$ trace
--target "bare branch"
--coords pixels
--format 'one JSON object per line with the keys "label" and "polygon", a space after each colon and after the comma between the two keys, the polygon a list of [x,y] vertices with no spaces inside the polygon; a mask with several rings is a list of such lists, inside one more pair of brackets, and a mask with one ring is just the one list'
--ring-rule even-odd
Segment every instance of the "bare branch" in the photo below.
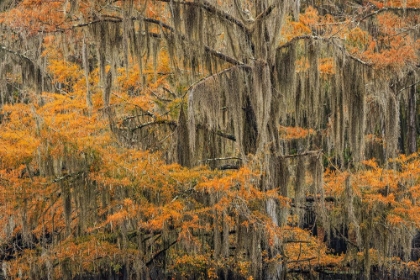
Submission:
{"label": "bare branch", "polygon": [[157,258],[164,253],[179,241],[177,240],[176,240],[171,243],[165,248],[164,248],[156,253],[156,255],[155,253],[147,263],[146,261],[146,266],[150,266],[156,258]]}
{"label": "bare branch", "polygon": [[315,259],[318,257],[310,257],[312,258],[307,258],[299,260],[295,260],[287,261],[288,264],[291,263],[306,262],[306,261],[310,262],[310,261]]}
{"label": "bare branch", "polygon": [[308,244],[312,243],[311,241],[303,240],[286,240],[282,242],[285,243],[303,243]]}
{"label": "bare branch", "polygon": [[177,123],[175,121],[167,120],[155,120],[157,121],[148,122],[140,125],[130,129],[132,130],[130,131],[134,131],[138,129],[141,129],[148,126],[155,125],[166,124],[172,127],[173,128],[177,127]]}
{"label": "bare branch", "polygon": [[216,130],[216,135],[226,138],[233,141],[236,141],[236,137],[234,135],[230,134],[227,133],[219,130],[217,132]]}
{"label": "bare branch", "polygon": [[271,13],[274,9],[275,8],[279,5],[280,2],[277,3],[270,6],[264,11],[258,15],[257,16],[255,19],[256,23],[258,21],[261,21],[271,14]]}
{"label": "bare branch", "polygon": [[302,153],[289,155],[285,155],[282,157],[287,158],[294,158],[304,156],[311,155],[315,155],[319,154],[318,155],[322,153],[322,150],[315,150],[313,151],[307,151]]}
{"label": "bare branch", "polygon": [[35,64],[32,59],[18,52],[12,50],[4,46],[0,46],[0,50],[1,49],[6,52],[10,53],[23,59],[28,61],[29,62],[33,64]]}
{"label": "bare branch", "polygon": [[337,233],[340,237],[340,238],[344,239],[345,242],[351,245],[359,250],[360,250],[360,247],[358,245],[351,241],[341,233],[338,229],[334,227],[334,228],[336,232],[336,235]]}
{"label": "bare branch", "polygon": [[390,11],[393,12],[402,12],[406,13],[407,11],[412,12],[420,12],[420,8],[412,7],[384,7],[366,15],[356,21],[360,22],[370,17],[372,17],[378,15],[378,14]]}
{"label": "bare branch", "polygon": [[160,96],[154,91],[151,91],[152,95],[154,95],[159,101],[166,102],[170,102],[174,101],[172,99],[168,99]]}
{"label": "bare branch", "polygon": [[31,65],[36,71],[39,71],[44,78],[47,79],[49,84],[52,83],[52,77],[40,67],[39,66],[34,60],[27,56],[19,52],[12,50],[6,46],[0,45],[0,52],[1,50],[3,51],[14,55],[25,61]]}
{"label": "bare branch", "polygon": [[401,92],[414,86],[418,84],[420,84],[420,81],[416,82],[405,87],[399,90],[399,92]]}
{"label": "bare branch", "polygon": [[84,172],[86,171],[80,171],[73,173],[65,174],[60,177],[55,178],[52,182],[55,183],[61,181],[62,181],[68,178],[72,178],[80,176],[86,173]]}
{"label": "bare branch", "polygon": [[240,166],[238,165],[226,164],[228,165],[223,165],[218,168],[220,170],[236,170],[240,169]]}
{"label": "bare branch", "polygon": [[231,160],[242,160],[241,158],[237,157],[225,157],[223,158],[214,158],[201,160],[200,162],[215,161]]}
{"label": "bare branch", "polygon": [[216,77],[228,72],[235,70],[237,68],[241,68],[245,70],[251,70],[251,67],[248,65],[244,64],[240,64],[223,70],[217,73],[210,75],[199,80],[191,85],[186,91],[186,93],[190,92],[193,88],[207,81],[207,80],[216,78]]}

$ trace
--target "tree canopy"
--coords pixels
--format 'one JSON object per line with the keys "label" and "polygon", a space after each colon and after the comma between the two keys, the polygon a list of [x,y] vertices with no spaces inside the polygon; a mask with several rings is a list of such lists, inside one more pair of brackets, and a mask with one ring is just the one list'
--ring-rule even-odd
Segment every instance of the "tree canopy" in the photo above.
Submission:
{"label": "tree canopy", "polygon": [[0,251],[3,277],[13,279],[288,279],[293,275],[313,277],[337,273],[363,277],[414,277],[419,275],[420,243],[420,157],[418,150],[420,127],[419,89],[420,61],[420,2],[416,0],[395,1],[201,0],[18,0],[2,0],[0,4]]}

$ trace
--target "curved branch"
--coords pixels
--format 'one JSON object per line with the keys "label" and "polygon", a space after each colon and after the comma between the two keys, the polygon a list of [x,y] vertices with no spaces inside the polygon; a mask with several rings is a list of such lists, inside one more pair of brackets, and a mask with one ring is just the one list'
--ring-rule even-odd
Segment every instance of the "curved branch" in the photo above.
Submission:
{"label": "curved branch", "polygon": [[345,236],[335,227],[333,227],[336,232],[336,234],[338,234],[340,238],[344,239],[345,242],[351,245],[359,250],[360,250],[360,247],[355,243],[351,241]]}
{"label": "curved branch", "polygon": [[156,253],[151,257],[149,261],[146,262],[146,266],[150,266],[154,261],[156,259],[168,250],[179,241],[177,240],[175,240],[172,242],[166,247]]}
{"label": "curved branch", "polygon": [[236,157],[226,157],[222,158],[210,158],[199,161],[200,162],[218,161],[229,160],[237,160],[242,161],[242,158]]}
{"label": "curved branch", "polygon": [[141,129],[148,126],[155,125],[166,124],[173,128],[177,127],[177,123],[175,121],[167,120],[157,120],[155,121],[149,122],[142,124],[130,129],[132,132],[138,129]]}
{"label": "curved branch", "polygon": [[41,67],[39,67],[37,63],[34,60],[27,56],[19,52],[13,50],[3,45],[0,45],[0,51],[1,51],[12,54],[29,63],[31,66],[32,67],[47,79],[49,80],[48,83],[52,83],[52,78],[47,72],[43,71]]}
{"label": "curved branch", "polygon": [[236,141],[236,137],[232,134],[227,133],[220,130],[218,130],[215,132],[216,134],[217,135],[230,140],[232,141]]}
{"label": "curved branch", "polygon": [[245,25],[242,21],[223,11],[214,6],[207,1],[193,2],[189,2],[185,1],[183,2],[179,1],[167,0],[156,0],[156,1],[169,3],[170,2],[174,4],[183,5],[193,6],[201,8],[208,12],[218,16],[219,17],[231,23],[236,25],[237,27],[248,35],[250,35],[251,32]]}
{"label": "curved branch", "polygon": [[[179,38],[185,41],[188,41],[187,37],[182,34],[175,32],[175,28],[161,21],[156,19],[139,16],[140,17],[131,17],[131,20],[135,20],[142,21],[155,24],[171,32],[175,36],[176,33]],[[210,54],[224,61],[234,65],[243,65],[246,64],[236,59],[221,52],[215,50],[205,45],[204,50]],[[106,22],[119,23],[123,22],[123,19],[114,16],[110,18],[105,18],[75,25],[74,24],[71,28],[83,27],[102,22]],[[155,33],[150,33],[154,37],[160,37],[160,35]],[[64,30],[60,30],[61,33]],[[190,2],[185,2],[188,3]]]}
{"label": "curved branch", "polygon": [[[207,1],[194,2],[184,1],[162,0],[154,0],[157,2],[162,2],[175,4],[179,5],[192,6],[199,8],[201,8],[206,11],[210,13],[218,16],[218,17],[231,23],[238,27],[239,29],[249,36],[251,34],[251,30],[240,20],[222,10],[218,9],[218,8]],[[114,22],[121,22],[123,19],[113,15],[102,15],[100,19],[96,19],[89,22],[76,24],[71,26],[70,28],[74,28],[86,26],[96,23],[105,21]],[[264,12],[260,16],[264,16],[269,14],[276,5],[271,6]],[[54,32],[63,32],[66,28],[58,29]],[[149,18],[150,22],[154,21],[154,19]],[[165,23],[164,26],[169,27]],[[135,16],[131,19],[136,18]]]}
{"label": "curved branch", "polygon": [[371,63],[364,61],[357,57],[352,55],[345,50],[345,47],[334,41],[337,40],[342,40],[341,38],[333,36],[334,37],[325,37],[313,35],[303,35],[295,37],[286,43],[278,47],[277,50],[280,49],[289,47],[297,41],[302,40],[315,40],[324,41],[327,43],[333,44],[339,49],[348,57],[366,66],[372,66],[372,63]]}
{"label": "curved branch", "polygon": [[395,12],[404,12],[404,13],[408,11],[413,12],[420,12],[420,8],[412,7],[385,7],[377,10],[368,14],[367,14],[356,21],[360,22],[370,17],[372,17],[381,13],[388,12],[388,11]]}
{"label": "curved branch", "polygon": [[[87,22],[75,24],[70,27],[70,29],[76,29],[74,28],[84,27],[99,23],[103,22],[107,22],[118,23],[122,22],[124,20],[122,18],[114,17],[106,17],[106,16],[100,19],[94,20]],[[62,29],[58,29],[57,32],[63,32],[67,29],[64,28]]]}
{"label": "curved branch", "polygon": [[4,46],[1,46],[0,44],[0,49],[6,52],[14,55],[19,57],[20,58],[25,60],[35,65],[35,63],[28,57],[22,54],[12,50]]}
{"label": "curved branch", "polygon": [[264,11],[258,15],[257,16],[255,19],[256,23],[258,21],[261,21],[271,14],[271,13],[274,9],[275,8],[279,5],[280,2],[279,2],[275,4],[273,4],[270,6]]}
{"label": "curved branch", "polygon": [[[244,65],[244,63],[235,59],[235,58],[229,56],[225,54],[215,50],[205,45],[204,48],[205,51],[218,58],[234,65]],[[150,18],[143,18],[144,21],[147,22],[156,24],[168,30],[173,34],[175,34],[175,29],[171,26],[167,24],[162,22],[162,21]],[[177,35],[183,40],[187,40],[186,36],[181,34]]]}
{"label": "curved branch", "polygon": [[190,92],[193,88],[205,82],[210,79],[215,78],[218,76],[223,74],[234,70],[237,68],[242,68],[245,70],[251,70],[251,68],[249,65],[243,64],[239,64],[234,66],[223,70],[219,72],[203,78],[192,84],[186,91],[186,93]]}
{"label": "curved branch", "polygon": [[237,60],[232,57],[229,56],[225,54],[210,48],[211,47],[205,46],[204,47],[205,51],[218,58],[224,61],[234,65],[244,65],[246,64],[242,62]]}

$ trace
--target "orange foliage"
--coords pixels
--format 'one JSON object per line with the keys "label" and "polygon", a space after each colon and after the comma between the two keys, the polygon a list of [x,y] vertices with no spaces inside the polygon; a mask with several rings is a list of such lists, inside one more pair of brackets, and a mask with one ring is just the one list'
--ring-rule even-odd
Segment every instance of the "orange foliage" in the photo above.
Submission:
{"label": "orange foliage", "polygon": [[334,61],[332,58],[324,58],[319,61],[319,69],[320,73],[324,76],[331,75],[335,74],[336,72]]}
{"label": "orange foliage", "polygon": [[[359,8],[353,17],[350,16],[338,19],[331,15],[319,16],[317,10],[312,7],[308,7],[303,14],[301,14],[298,21],[293,21],[290,17],[282,30],[283,40],[279,43],[284,44],[299,36],[320,35],[325,38],[335,37],[340,38],[344,41],[347,49],[351,54],[372,65],[376,68],[397,71],[405,67],[413,66],[418,59],[418,44],[412,35],[415,31],[418,23],[418,16],[414,15],[402,16],[398,14],[398,8],[419,8],[420,4],[417,1],[413,0],[411,1],[373,1],[372,3],[376,5],[375,10],[369,10],[368,6]],[[365,30],[361,24],[353,25],[359,20],[366,21],[374,17],[375,33],[370,30]],[[396,12],[392,11],[392,8],[397,8]],[[322,67],[320,71],[327,70]]]}
{"label": "orange foliage", "polygon": [[[262,256],[266,262],[285,262],[290,269],[312,269],[314,264],[321,267],[341,266],[346,256],[331,256],[324,242],[309,231],[292,226],[295,222],[291,216],[289,225],[278,227],[266,213],[266,202],[270,200],[283,209],[291,206],[291,200],[279,194],[278,186],[271,186],[271,190],[261,190],[260,181],[264,174],[250,163],[235,171],[210,170],[205,167],[187,169],[175,164],[168,165],[160,154],[142,150],[121,142],[114,130],[133,133],[134,129],[125,123],[147,116],[153,121],[160,120],[174,121],[182,104],[186,86],[173,78],[168,51],[160,47],[155,65],[150,57],[142,60],[144,69],[140,70],[135,58],[128,55],[128,65],[114,69],[107,65],[106,71],[115,71],[114,83],[111,89],[111,108],[104,108],[98,68],[89,70],[86,77],[76,46],[66,46],[65,36],[71,33],[76,45],[82,42],[83,34],[69,28],[85,20],[89,23],[97,13],[118,20],[116,11],[127,1],[116,1],[114,9],[109,8],[109,1],[79,1],[78,14],[71,15],[68,1],[23,0],[14,8],[1,15],[0,22],[15,31],[26,30],[20,34],[29,37],[39,33],[50,33],[42,38],[42,58],[47,61],[48,76],[52,79],[56,92],[43,92],[41,96],[34,96],[31,91],[28,103],[2,104],[0,128],[0,215],[0,241],[7,243],[17,236],[25,240],[48,240],[34,248],[28,245],[11,257],[6,270],[11,278],[30,277],[32,267],[51,268],[51,278],[61,278],[65,272],[60,264],[69,263],[75,274],[98,271],[101,266],[108,265],[119,271],[122,260],[132,264],[139,259],[143,265],[155,257],[156,251],[167,250],[171,257],[168,266],[175,276],[186,277],[192,272],[205,279],[217,278],[217,269],[231,265],[242,277],[250,277],[252,264],[243,254],[227,259],[215,259],[207,236],[221,235],[223,230],[253,230],[266,237],[270,247],[284,243],[283,255],[268,256],[267,252]],[[382,167],[373,159],[362,162],[363,166],[355,171],[325,170],[324,194],[341,202],[350,198],[360,204],[360,211],[373,212],[379,208],[387,210],[373,217],[377,223],[393,229],[420,225],[420,160],[417,154],[410,157],[401,156],[388,164],[399,165],[398,170]],[[375,36],[361,26],[353,26],[348,17],[339,20],[330,15],[320,16],[315,8],[309,6],[295,23],[290,17],[281,32],[285,43],[297,37],[311,35],[342,38],[349,53],[380,68],[397,70],[418,60],[419,42],[406,35],[415,22],[389,12],[378,13],[375,19],[379,31]],[[134,1],[134,7],[145,10],[145,16],[167,22],[165,1]],[[294,140],[313,136],[316,132],[310,128],[279,126],[281,139]],[[334,59],[324,54],[317,66],[324,78],[337,73]],[[419,1],[373,1],[377,7],[419,7]],[[342,215],[345,211],[343,203],[331,203],[326,206],[332,217]],[[300,57],[296,67],[298,72],[310,70],[309,61]],[[91,107],[86,100],[88,89],[92,97]],[[127,238],[130,234],[139,238],[137,243]],[[21,77],[10,75],[10,79],[20,82]],[[149,31],[161,32],[159,25]],[[116,126],[109,127],[112,116]],[[360,228],[367,227],[365,221],[361,221]],[[368,139],[381,141],[371,135]],[[234,243],[233,236],[227,242]]]}
{"label": "orange foliage", "polygon": [[315,131],[312,129],[306,129],[299,127],[290,127],[280,126],[279,131],[280,129],[280,134],[283,138],[287,140],[305,138],[315,134]]}
{"label": "orange foliage", "polygon": [[304,35],[312,35],[312,29],[316,29],[320,19],[318,15],[318,11],[311,6],[306,9],[304,13],[299,16],[299,21],[293,21],[289,17],[287,23],[282,30],[282,34],[286,40],[286,42],[296,37]]}
{"label": "orange foliage", "polygon": [[32,35],[41,32],[49,32],[66,27],[65,16],[62,10],[64,1],[44,1],[24,0],[15,8],[11,10],[5,15],[4,14],[0,17],[0,21],[17,30],[22,29],[28,32],[28,35]]}
{"label": "orange foliage", "polygon": [[[349,201],[349,195],[352,199],[351,204],[356,203],[360,203],[359,208],[367,215],[380,226],[384,225],[390,230],[406,230],[419,227],[420,223],[420,201],[417,199],[418,195],[420,172],[420,160],[419,155],[415,154],[408,157],[403,155],[393,160],[388,164],[395,164],[399,165],[399,171],[392,169],[388,169],[380,166],[375,159],[363,161],[365,168],[351,174],[350,172],[328,171],[325,175],[325,190],[327,195],[336,197],[340,201]],[[361,230],[369,230],[369,221],[359,217],[359,225]],[[332,211],[340,213],[347,207],[339,203],[335,203],[332,207]],[[394,262],[401,264],[401,260]]]}

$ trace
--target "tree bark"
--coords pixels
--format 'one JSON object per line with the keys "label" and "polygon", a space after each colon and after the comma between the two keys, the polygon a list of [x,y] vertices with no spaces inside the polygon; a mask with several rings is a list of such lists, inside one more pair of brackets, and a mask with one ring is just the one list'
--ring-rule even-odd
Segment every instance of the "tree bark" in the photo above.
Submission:
{"label": "tree bark", "polygon": [[415,153],[417,150],[417,143],[416,130],[417,126],[416,119],[416,83],[413,83],[410,87],[408,97],[408,150],[409,154]]}

